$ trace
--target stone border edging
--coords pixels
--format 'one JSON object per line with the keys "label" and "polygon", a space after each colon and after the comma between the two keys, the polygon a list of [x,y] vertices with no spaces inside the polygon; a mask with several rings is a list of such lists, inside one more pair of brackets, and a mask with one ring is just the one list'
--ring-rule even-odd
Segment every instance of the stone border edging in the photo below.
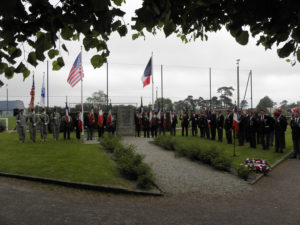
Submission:
{"label": "stone border edging", "polygon": [[155,184],[154,185],[159,191],[159,193],[143,191],[133,190],[128,189],[124,188],[113,187],[97,185],[85,183],[68,182],[68,181],[57,180],[45,178],[28,176],[13,174],[6,173],[0,172],[0,176],[19,179],[31,181],[38,182],[46,184],[53,184],[68,187],[79,189],[89,190],[96,191],[113,193],[122,194],[144,195],[153,196],[163,196],[164,194],[159,187]]}
{"label": "stone border edging", "polygon": [[[292,150],[289,154],[287,154],[276,162],[276,163],[271,166],[271,169],[273,169],[283,162],[284,161],[290,157],[292,157],[290,156],[294,153],[293,152]],[[249,182],[248,183],[252,185],[259,181],[263,176],[264,176],[266,175],[262,174],[260,175],[255,179],[253,181]]]}

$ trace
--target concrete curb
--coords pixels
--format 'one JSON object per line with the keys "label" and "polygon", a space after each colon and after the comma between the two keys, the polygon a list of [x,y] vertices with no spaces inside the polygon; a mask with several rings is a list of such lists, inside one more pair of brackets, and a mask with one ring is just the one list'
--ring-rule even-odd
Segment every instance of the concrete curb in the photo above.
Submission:
{"label": "concrete curb", "polygon": [[159,191],[158,193],[154,192],[150,192],[137,190],[132,190],[124,188],[114,187],[104,186],[85,183],[80,183],[64,181],[51,179],[36,177],[13,174],[5,173],[0,172],[0,176],[19,179],[37,182],[47,184],[52,184],[62,186],[79,189],[89,190],[103,192],[109,193],[124,194],[140,195],[147,196],[163,196],[164,194],[157,186],[155,183],[154,185]]}
{"label": "concrete curb", "polygon": [[[284,161],[289,158],[290,158],[293,153],[293,151],[291,151],[291,152],[287,154],[280,159],[274,164],[271,166],[271,169],[273,169],[283,162]],[[254,180],[248,183],[252,185],[259,181],[261,178],[265,176],[265,174],[262,174],[260,175]]]}

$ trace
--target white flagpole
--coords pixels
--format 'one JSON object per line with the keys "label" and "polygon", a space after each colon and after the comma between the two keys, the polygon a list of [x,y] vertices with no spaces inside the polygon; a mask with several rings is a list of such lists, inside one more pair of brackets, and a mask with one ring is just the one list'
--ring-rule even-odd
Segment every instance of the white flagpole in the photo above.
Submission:
{"label": "white flagpole", "polygon": [[151,64],[152,72],[151,76],[152,74],[152,105],[154,108],[154,78],[153,80],[154,74],[153,59],[153,51],[152,53],[151,60],[152,66]]}
{"label": "white flagpole", "polygon": [[82,136],[84,136],[84,126],[83,113],[84,115],[83,106],[83,80],[82,73],[83,67],[82,63],[83,65],[82,54],[82,45],[81,48],[81,66],[80,70],[82,71],[80,71],[81,77],[81,110],[82,114],[81,112],[82,129]]}

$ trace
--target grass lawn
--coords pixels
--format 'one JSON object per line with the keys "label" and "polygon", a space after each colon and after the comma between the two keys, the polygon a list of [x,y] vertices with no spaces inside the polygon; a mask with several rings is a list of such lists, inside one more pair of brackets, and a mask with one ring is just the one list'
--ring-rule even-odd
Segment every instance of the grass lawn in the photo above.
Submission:
{"label": "grass lawn", "polygon": [[36,144],[29,141],[29,135],[27,132],[26,142],[23,144],[18,141],[18,135],[15,133],[0,133],[0,172],[41,177],[46,178],[57,179],[67,181],[88,183],[100,185],[106,185],[119,187],[132,188],[133,184],[121,177],[121,176],[115,164],[99,145],[100,144],[82,144],[81,141],[76,140],[73,132],[71,138],[73,139],[67,141],[63,140],[61,135],[59,141],[54,141],[52,134],[48,134],[48,142],[41,142],[39,133],[38,132]]}
{"label": "grass lawn", "polygon": [[[214,145],[221,149],[226,155],[232,157],[233,160],[232,165],[234,168],[244,162],[245,158],[261,158],[267,160],[271,165],[275,163],[279,160],[284,156],[292,151],[293,147],[291,135],[291,130],[292,129],[288,128],[286,134],[286,148],[283,154],[279,153],[275,153],[275,138],[274,141],[274,146],[269,148],[269,150],[262,150],[262,145],[257,145],[257,148],[255,149],[250,148],[248,143],[245,142],[244,146],[238,146],[238,141],[236,138],[236,157],[233,157],[233,144],[227,144],[225,132],[224,130],[223,142],[221,142],[200,138],[199,129],[198,130],[198,136],[193,138],[192,134],[190,129],[188,137],[181,137],[181,129],[176,131],[176,139],[180,140],[180,142],[187,143],[194,143],[203,146],[210,146]],[[169,132],[166,132],[166,135],[169,135]],[[217,134],[216,137],[217,140]]]}
{"label": "grass lawn", "polygon": [[[0,117],[1,118],[8,118],[8,130],[13,130],[16,126],[16,117],[12,116],[7,116],[9,117]],[[4,123],[5,124],[4,120],[0,120]]]}

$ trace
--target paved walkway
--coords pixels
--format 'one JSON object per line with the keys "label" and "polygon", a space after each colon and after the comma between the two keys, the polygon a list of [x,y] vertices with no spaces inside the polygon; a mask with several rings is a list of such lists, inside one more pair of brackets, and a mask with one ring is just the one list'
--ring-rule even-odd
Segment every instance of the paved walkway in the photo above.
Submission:
{"label": "paved walkway", "polygon": [[213,194],[236,193],[242,191],[251,190],[252,186],[251,186],[241,179],[230,174],[229,173],[216,170],[204,164],[197,162],[193,162],[185,157],[175,158],[174,152],[165,150],[155,145],[149,143],[150,138],[145,138],[125,137],[122,143],[135,145],[138,153],[145,155],[145,161],[152,167],[158,186],[165,192],[174,194],[199,192],[203,194]]}

